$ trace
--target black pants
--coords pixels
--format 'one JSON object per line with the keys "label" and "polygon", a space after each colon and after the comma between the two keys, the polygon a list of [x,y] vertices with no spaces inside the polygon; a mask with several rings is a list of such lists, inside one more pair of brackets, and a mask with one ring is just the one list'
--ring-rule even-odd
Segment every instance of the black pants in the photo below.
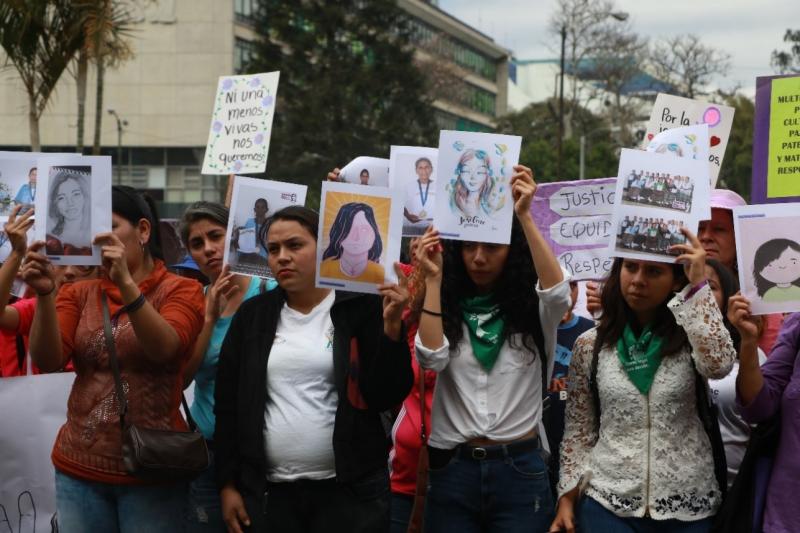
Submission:
{"label": "black pants", "polygon": [[352,483],[339,483],[334,479],[319,481],[302,480],[286,483],[270,483],[263,501],[259,502],[254,498],[246,498],[247,511],[252,523],[248,531],[274,533],[384,533],[389,531],[389,513],[390,497],[388,471],[381,470]]}

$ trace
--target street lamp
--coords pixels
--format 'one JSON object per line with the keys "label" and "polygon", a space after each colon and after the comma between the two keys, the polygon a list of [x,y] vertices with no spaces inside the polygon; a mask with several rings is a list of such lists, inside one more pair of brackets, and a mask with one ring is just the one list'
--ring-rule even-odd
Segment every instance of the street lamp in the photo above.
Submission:
{"label": "street lamp", "polygon": [[118,140],[117,157],[117,184],[121,184],[122,154],[122,139],[123,127],[128,125],[128,120],[122,120],[118,115],[114,109],[108,109],[108,113],[113,116],[116,120],[117,124]]}
{"label": "street lamp", "polygon": [[[563,145],[564,125],[564,98],[563,94],[564,90],[565,52],[567,29],[566,22],[562,24],[560,32],[561,40],[561,47],[559,85],[559,114],[557,144],[557,181],[562,180]],[[606,17],[610,17],[621,22],[627,20],[630,15],[626,12],[608,12],[603,14],[599,17],[598,22]]]}

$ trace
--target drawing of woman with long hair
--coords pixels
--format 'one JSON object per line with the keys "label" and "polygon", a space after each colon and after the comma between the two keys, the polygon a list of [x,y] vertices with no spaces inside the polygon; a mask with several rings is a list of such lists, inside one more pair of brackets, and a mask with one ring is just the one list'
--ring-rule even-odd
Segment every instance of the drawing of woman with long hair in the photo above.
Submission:
{"label": "drawing of woman with long hair", "polygon": [[491,214],[494,210],[490,202],[491,195],[494,184],[489,156],[487,152],[470,148],[465,150],[459,159],[455,172],[456,178],[451,190],[450,203],[453,212],[459,212],[468,217]]}
{"label": "drawing of woman with long hair", "polygon": [[384,283],[384,267],[379,263],[384,247],[372,206],[365,203],[351,202],[341,206],[331,227],[329,234],[329,245],[323,253],[319,276],[371,283]]}

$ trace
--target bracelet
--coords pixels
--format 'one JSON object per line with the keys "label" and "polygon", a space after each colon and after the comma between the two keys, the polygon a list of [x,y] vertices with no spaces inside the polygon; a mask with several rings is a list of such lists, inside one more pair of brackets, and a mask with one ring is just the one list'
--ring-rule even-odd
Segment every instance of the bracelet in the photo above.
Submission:
{"label": "bracelet", "polygon": [[441,312],[434,312],[424,308],[424,306],[421,310],[421,312],[432,316],[442,317],[443,316]]}
{"label": "bracelet", "polygon": [[140,292],[140,295],[133,301],[122,308],[122,312],[130,314],[136,311],[145,305],[146,301],[144,294]]}
{"label": "bracelet", "polygon": [[692,287],[688,292],[684,298],[684,301],[689,300],[692,296],[698,292],[704,287],[706,286],[708,282],[706,278],[700,282]]}

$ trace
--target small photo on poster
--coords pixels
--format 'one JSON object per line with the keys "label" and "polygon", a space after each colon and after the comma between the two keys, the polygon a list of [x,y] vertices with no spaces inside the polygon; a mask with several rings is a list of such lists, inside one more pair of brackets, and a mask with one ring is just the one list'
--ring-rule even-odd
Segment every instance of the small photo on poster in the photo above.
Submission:
{"label": "small photo on poster", "polygon": [[74,157],[66,158],[41,158],[37,166],[39,186],[35,201],[37,216],[36,232],[39,239],[46,241],[45,253],[55,264],[70,265],[101,265],[101,251],[99,246],[92,244],[95,234],[111,231],[111,163],[109,157],[101,156]]}
{"label": "small photo on poster", "polygon": [[689,176],[671,175],[664,173],[654,173],[646,172],[642,169],[631,169],[626,177],[623,190],[622,203],[626,205],[638,205],[658,207],[685,212],[691,212],[694,186]]}
{"label": "small photo on poster", "polygon": [[757,315],[800,311],[800,203],[758,205],[735,207],[733,211],[740,284],[742,293],[750,300],[752,312]]}
{"label": "small photo on poster", "polygon": [[229,265],[231,272],[262,278],[273,277],[267,262],[266,234],[269,218],[276,212],[291,205],[304,205],[307,187],[289,183],[235,176],[233,187],[229,221],[227,230],[224,263]]}
{"label": "small photo on poster", "polygon": [[624,215],[617,227],[615,248],[617,252],[634,252],[672,256],[677,255],[669,252],[670,245],[685,244],[686,238],[681,229],[684,225],[683,220],[672,218],[635,216],[637,215]]}
{"label": "small photo on poster", "polygon": [[388,159],[362,156],[360,156],[351,161],[341,169],[339,177],[340,182],[345,183],[385,187],[389,187],[389,167],[390,163]]}
{"label": "small photo on poster", "polygon": [[37,181],[38,173],[36,165],[37,154],[21,155],[13,158],[9,157],[3,157],[0,153],[0,220],[6,220],[16,205],[22,205],[23,209],[19,212],[22,214],[29,208],[34,206],[37,189]]}
{"label": "small photo on poster", "polygon": [[397,146],[391,146],[390,159],[389,187],[400,190],[404,199],[403,210],[403,236],[421,236],[433,220],[436,184],[436,168],[438,157],[438,152],[437,148]]}
{"label": "small photo on poster", "polygon": [[400,193],[389,189],[328,182],[323,182],[322,189],[321,212],[318,244],[317,287],[338,288],[351,291],[377,294],[377,286],[382,283],[396,281],[393,263],[399,259],[402,221],[402,202]]}

